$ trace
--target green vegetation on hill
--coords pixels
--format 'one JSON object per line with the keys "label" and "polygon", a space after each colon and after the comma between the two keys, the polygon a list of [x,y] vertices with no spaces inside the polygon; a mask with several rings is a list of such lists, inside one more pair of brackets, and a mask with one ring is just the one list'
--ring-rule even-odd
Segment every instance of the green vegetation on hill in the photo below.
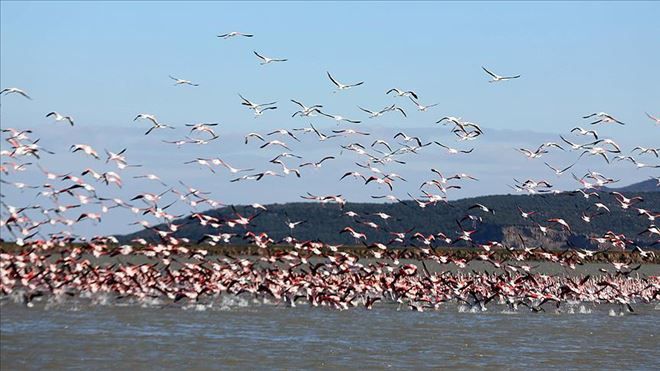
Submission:
{"label": "green vegetation on hill", "polygon": [[[469,214],[483,218],[481,222],[477,222],[473,237],[476,242],[517,240],[517,233],[523,233],[530,243],[538,242],[547,245],[547,240],[533,237],[539,235],[537,223],[559,231],[559,226],[548,222],[548,218],[563,218],[571,227],[571,232],[553,232],[548,235],[560,246],[570,243],[583,247],[590,246],[587,237],[601,236],[608,231],[623,234],[641,246],[649,246],[654,241],[647,235],[637,235],[653,223],[645,216],[638,214],[637,207],[657,213],[660,206],[660,192],[634,193],[645,200],[626,210],[622,209],[611,194],[600,192],[600,199],[592,197],[588,200],[579,194],[566,193],[555,195],[497,195],[464,199],[420,208],[413,200],[400,203],[347,203],[343,209],[335,204],[324,204],[305,202],[266,205],[267,211],[256,210],[249,206],[235,206],[236,211],[243,216],[251,216],[259,213],[247,229],[241,226],[229,227],[224,225],[216,229],[209,226],[202,226],[197,219],[185,218],[173,222],[181,226],[174,236],[189,238],[192,243],[198,242],[205,234],[234,233],[240,236],[232,238],[232,243],[250,243],[240,238],[249,230],[256,233],[265,232],[277,242],[291,233],[285,221],[306,221],[293,229],[293,236],[299,240],[318,240],[332,244],[356,244],[355,240],[347,233],[338,233],[345,227],[349,226],[367,235],[369,243],[374,242],[386,243],[393,237],[387,232],[402,232],[414,228],[413,232],[419,232],[425,235],[441,232],[454,239],[460,231],[457,221]],[[226,207],[202,213],[223,220],[236,218],[232,208]],[[159,239],[153,230],[144,230],[135,233],[119,237],[120,241],[127,242],[134,238]],[[581,219],[583,213],[594,214],[601,212],[594,205],[598,201],[608,206],[611,212],[594,216],[591,222],[587,223]],[[495,210],[494,214],[486,213],[478,209],[467,210],[477,202]],[[527,212],[536,211],[531,220],[522,218],[518,208]],[[378,230],[358,222],[371,221],[379,225]],[[385,220],[374,214],[380,212],[391,215],[391,219]],[[462,223],[465,229],[473,228],[472,222],[467,220]],[[360,215],[354,218],[344,215],[349,210]],[[166,229],[163,224],[155,229]]]}

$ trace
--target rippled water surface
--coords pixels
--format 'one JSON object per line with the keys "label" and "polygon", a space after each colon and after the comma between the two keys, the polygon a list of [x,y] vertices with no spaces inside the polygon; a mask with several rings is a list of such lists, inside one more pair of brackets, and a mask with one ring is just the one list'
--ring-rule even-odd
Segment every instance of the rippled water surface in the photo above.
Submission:
{"label": "rippled water surface", "polygon": [[449,367],[472,368],[482,366],[497,368],[533,369],[544,368],[655,369],[660,365],[660,306],[649,304],[635,306],[636,314],[622,313],[619,306],[577,304],[563,308],[561,313],[510,312],[503,306],[491,306],[488,311],[475,313],[464,307],[449,304],[439,310],[421,313],[398,309],[395,305],[380,305],[369,311],[362,308],[339,311],[305,305],[289,308],[240,299],[221,300],[210,306],[174,306],[154,307],[103,305],[78,302],[49,306],[39,303],[32,309],[6,299],[2,300],[0,328],[2,369],[84,368],[89,369],[144,368],[193,369],[298,368],[432,368]]}

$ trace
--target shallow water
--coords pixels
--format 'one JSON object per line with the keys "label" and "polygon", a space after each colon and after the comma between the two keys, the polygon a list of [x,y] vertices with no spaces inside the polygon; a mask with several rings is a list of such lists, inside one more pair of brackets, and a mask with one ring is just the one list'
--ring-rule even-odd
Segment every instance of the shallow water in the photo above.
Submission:
{"label": "shallow water", "polygon": [[525,310],[510,312],[503,306],[490,306],[486,312],[474,312],[465,307],[448,304],[439,310],[421,313],[398,309],[396,305],[377,303],[372,311],[359,308],[343,311],[299,305],[294,308],[265,304],[255,299],[224,298],[213,302],[211,306],[149,306],[109,304],[99,299],[95,305],[79,299],[55,305],[45,305],[45,299],[30,309],[5,298],[1,302],[0,336],[2,369],[83,368],[87,369],[148,368],[188,369],[303,368],[473,368],[486,366],[499,369],[543,368],[656,369],[660,363],[660,304],[635,305],[635,314],[624,312],[620,306],[576,304],[562,307],[562,313],[532,313]]}

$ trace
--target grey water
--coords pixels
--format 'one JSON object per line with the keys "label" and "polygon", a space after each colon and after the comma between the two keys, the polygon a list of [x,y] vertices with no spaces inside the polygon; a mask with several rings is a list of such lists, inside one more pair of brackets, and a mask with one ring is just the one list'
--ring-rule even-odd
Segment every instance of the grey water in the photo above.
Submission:
{"label": "grey water", "polygon": [[387,369],[489,368],[498,369],[658,369],[660,362],[660,304],[637,304],[633,314],[616,305],[571,304],[563,306],[558,314],[553,307],[545,313],[532,313],[526,310],[511,311],[504,306],[489,306],[485,313],[451,303],[434,311],[417,312],[392,304],[377,303],[371,311],[361,308],[340,311],[303,304],[293,308],[280,305],[267,305],[258,299],[228,298],[205,305],[127,305],[99,300],[75,300],[57,304],[40,301],[32,309],[4,297],[0,302],[0,368],[4,370],[37,369],[298,369]]}

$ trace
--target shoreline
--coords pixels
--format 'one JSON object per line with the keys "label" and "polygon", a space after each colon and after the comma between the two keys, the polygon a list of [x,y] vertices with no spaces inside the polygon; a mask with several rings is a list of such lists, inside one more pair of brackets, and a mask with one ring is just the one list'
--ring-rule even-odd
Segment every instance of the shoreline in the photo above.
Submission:
{"label": "shoreline", "polygon": [[[200,245],[185,245],[184,247],[190,251],[201,250],[206,251],[209,255],[239,257],[257,257],[285,253],[296,250],[301,251],[309,251],[309,248],[297,249],[290,245],[271,245],[266,248],[261,248],[255,245],[224,245],[220,246]],[[344,245],[336,248],[337,252],[351,254],[361,258],[379,259],[374,256],[374,252],[385,254],[397,254],[398,259],[411,260],[428,260],[428,255],[422,253],[422,247],[391,247],[386,250],[381,250],[374,247]],[[583,259],[585,263],[599,263],[624,262],[630,264],[660,264],[660,249],[656,255],[656,249],[652,249],[655,256],[644,258],[635,250],[616,251],[610,250],[594,250],[594,256]],[[38,252],[49,253],[59,253],[67,250],[73,246],[91,254],[92,248],[85,244],[74,244],[61,247],[44,249],[30,246],[20,246],[10,243],[1,243],[0,248],[0,253],[18,254],[33,250]],[[478,255],[484,253],[484,249],[460,247],[436,247],[429,250],[432,255],[461,259],[467,259],[471,261],[479,261]],[[513,253],[524,251],[520,249],[510,250],[499,248],[491,250],[493,259],[502,262],[514,262]],[[574,251],[583,251],[580,249],[543,249],[557,256],[565,254],[574,254]],[[106,249],[110,253],[121,245],[108,244]],[[547,262],[547,259],[540,259],[537,255],[537,259],[524,259],[528,262]],[[138,252],[146,248],[141,245],[132,244],[134,251]],[[325,247],[320,249],[323,255],[334,253],[329,248]],[[538,252],[544,252],[539,247]]]}

